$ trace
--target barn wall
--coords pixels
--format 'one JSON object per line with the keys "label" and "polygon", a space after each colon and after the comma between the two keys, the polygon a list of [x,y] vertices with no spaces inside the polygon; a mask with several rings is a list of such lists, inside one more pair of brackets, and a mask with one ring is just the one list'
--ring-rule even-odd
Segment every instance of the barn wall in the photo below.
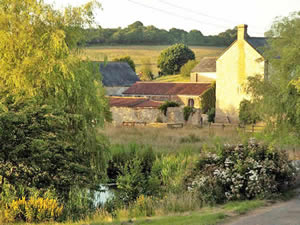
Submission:
{"label": "barn wall", "polygon": [[116,107],[111,107],[111,109],[113,120],[113,125],[118,126],[122,125],[124,121],[125,122],[139,122],[154,123],[158,121],[165,123],[180,123],[192,125],[201,125],[201,111],[197,109],[194,114],[190,116],[189,120],[187,122],[184,120],[183,107],[176,107],[168,108],[166,117],[159,109],[153,108],[138,108]]}

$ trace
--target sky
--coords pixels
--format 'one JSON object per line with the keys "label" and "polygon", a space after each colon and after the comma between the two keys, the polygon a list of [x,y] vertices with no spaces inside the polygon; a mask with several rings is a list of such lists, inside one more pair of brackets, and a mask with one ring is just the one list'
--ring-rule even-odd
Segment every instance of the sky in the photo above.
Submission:
{"label": "sky", "polygon": [[[194,29],[200,30],[205,35],[214,35],[224,31],[227,29],[231,29],[240,24],[248,24],[248,34],[251,36],[263,36],[265,32],[269,30],[276,17],[281,17],[288,16],[291,12],[300,11],[300,0],[206,0],[98,0],[102,5],[102,9],[96,11],[96,20],[97,24],[104,28],[115,28],[119,27],[124,28],[136,21],[140,21],[146,26],[153,25],[159,28],[168,30],[174,27],[179,29],[183,29],[187,31]],[[53,4],[57,10],[69,5],[74,6],[79,6],[89,1],[87,0],[45,0],[46,3]]]}

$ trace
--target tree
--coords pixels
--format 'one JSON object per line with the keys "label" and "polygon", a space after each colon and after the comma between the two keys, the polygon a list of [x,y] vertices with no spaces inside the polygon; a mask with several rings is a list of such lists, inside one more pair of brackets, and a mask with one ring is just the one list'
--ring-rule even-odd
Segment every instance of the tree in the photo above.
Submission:
{"label": "tree", "polygon": [[249,84],[247,88],[248,93],[252,96],[253,102],[256,110],[265,122],[267,122],[269,126],[276,130],[283,127],[288,127],[288,131],[295,134],[299,133],[300,129],[300,79],[300,54],[298,46],[300,46],[300,41],[297,37],[300,33],[300,13],[298,12],[286,17],[277,19],[273,24],[270,31],[266,32],[269,38],[269,46],[264,56],[268,63],[269,71],[265,80],[258,76],[249,78]]}
{"label": "tree", "polygon": [[181,29],[173,28],[169,30],[169,33],[172,43],[185,43],[186,41],[186,37],[188,33],[185,31]]}
{"label": "tree", "polygon": [[113,59],[114,62],[124,62],[128,63],[128,64],[132,69],[135,73],[136,69],[135,68],[135,64],[134,62],[131,58],[130,56],[123,56],[125,57],[117,58]]}
{"label": "tree", "polygon": [[198,62],[195,60],[190,60],[180,68],[180,73],[182,76],[189,77],[193,68],[197,65]]}
{"label": "tree", "polygon": [[255,106],[251,101],[244,99],[244,100],[240,102],[239,113],[239,119],[241,123],[246,124],[254,124],[258,121],[260,120],[259,116],[255,110]]}
{"label": "tree", "polygon": [[195,59],[195,55],[193,51],[183,44],[176,44],[162,51],[158,59],[158,67],[161,70],[162,74],[172,74],[177,73],[181,70],[180,69],[187,61]]}
{"label": "tree", "polygon": [[187,43],[190,45],[202,45],[204,42],[204,37],[202,33],[198,30],[192,30],[188,33],[187,38]]}
{"label": "tree", "polygon": [[223,43],[224,46],[228,46],[232,43],[237,39],[237,28],[233,28],[235,29],[228,29],[224,32],[219,33],[218,36],[218,37],[222,39]]}
{"label": "tree", "polygon": [[[104,91],[101,84],[101,77],[98,71],[91,63],[82,61],[78,55],[77,46],[82,40],[81,32],[83,28],[93,23],[93,8],[100,6],[95,0],[82,7],[72,8],[66,8],[64,12],[56,11],[49,5],[44,4],[43,1],[29,0],[20,1],[16,0],[0,0],[0,110],[1,163],[5,162],[6,168],[2,168],[0,176],[12,184],[30,186],[37,185],[52,185],[56,188],[54,178],[50,176],[53,165],[49,160],[53,157],[56,161],[57,171],[64,171],[66,180],[71,182],[65,186],[65,195],[72,185],[79,185],[83,188],[94,186],[105,166],[105,159],[106,147],[105,143],[97,138],[97,128],[103,125],[105,120],[111,119],[107,101],[104,96]],[[6,174],[8,168],[13,170],[15,165],[24,166],[25,170],[19,169],[19,178],[9,178]],[[40,170],[40,175],[49,177],[42,182],[37,183],[36,170]],[[21,180],[22,173],[32,174],[32,178],[27,181]],[[92,170],[93,176],[88,175],[88,179],[81,175],[88,168]],[[12,135],[6,134],[6,130],[10,130]],[[38,160],[46,164],[40,165]],[[69,164],[69,170],[64,166]],[[32,161],[32,157],[39,158]],[[80,160],[76,157],[85,157]],[[28,102],[28,98],[33,100]]]}

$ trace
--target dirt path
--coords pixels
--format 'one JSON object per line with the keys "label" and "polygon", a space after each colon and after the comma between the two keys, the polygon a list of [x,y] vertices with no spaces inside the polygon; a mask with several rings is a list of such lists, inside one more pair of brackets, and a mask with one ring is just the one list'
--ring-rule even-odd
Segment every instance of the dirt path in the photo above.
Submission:
{"label": "dirt path", "polygon": [[232,219],[232,221],[224,224],[225,225],[300,225],[300,189],[298,189],[296,196],[292,200],[282,203],[278,203],[271,206],[256,210],[249,214],[242,216],[237,219]]}

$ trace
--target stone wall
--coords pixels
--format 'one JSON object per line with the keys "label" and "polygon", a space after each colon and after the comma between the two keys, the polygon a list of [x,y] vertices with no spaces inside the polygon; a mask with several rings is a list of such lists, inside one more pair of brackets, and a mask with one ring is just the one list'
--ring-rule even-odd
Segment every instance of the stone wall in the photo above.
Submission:
{"label": "stone wall", "polygon": [[118,126],[122,125],[124,121],[125,122],[156,123],[154,122],[173,123],[181,123],[191,125],[201,125],[201,111],[197,110],[192,114],[187,122],[184,120],[183,107],[172,107],[168,108],[166,117],[159,109],[153,108],[138,108],[116,107],[111,107],[111,109],[113,120],[113,125]]}

